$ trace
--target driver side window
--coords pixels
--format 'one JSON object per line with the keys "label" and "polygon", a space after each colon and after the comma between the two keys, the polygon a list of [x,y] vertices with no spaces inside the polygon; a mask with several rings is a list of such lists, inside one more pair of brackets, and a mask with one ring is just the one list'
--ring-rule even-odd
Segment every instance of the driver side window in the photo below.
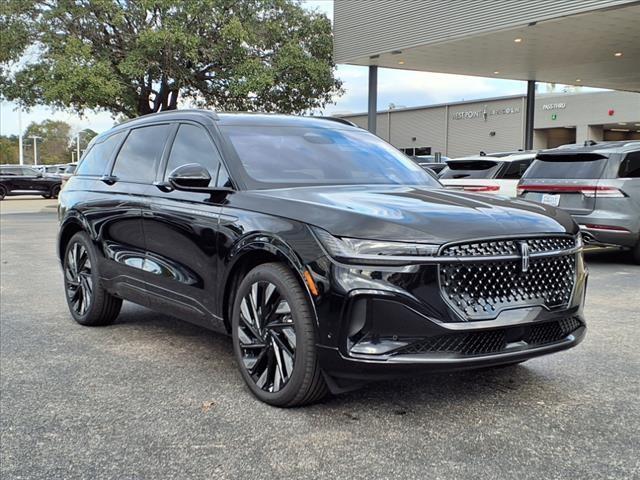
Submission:
{"label": "driver side window", "polygon": [[190,163],[198,163],[208,170],[211,177],[211,186],[215,186],[221,159],[216,147],[210,139],[209,135],[203,128],[189,124],[181,124],[178,131],[171,149],[165,172],[165,179],[167,179],[170,173],[178,167]]}

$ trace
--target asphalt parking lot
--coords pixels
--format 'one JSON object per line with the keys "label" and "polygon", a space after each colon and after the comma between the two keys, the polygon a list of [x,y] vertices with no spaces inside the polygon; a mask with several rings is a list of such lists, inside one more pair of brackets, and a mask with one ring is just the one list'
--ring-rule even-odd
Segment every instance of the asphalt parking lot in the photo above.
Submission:
{"label": "asphalt parking lot", "polygon": [[618,252],[590,253],[587,258],[591,273],[586,312],[590,327],[586,340],[575,349],[508,368],[432,376],[378,383],[307,408],[280,410],[254,400],[236,370],[230,341],[225,337],[127,303],[115,325],[102,328],[86,328],[73,323],[64,301],[61,274],[54,251],[57,223],[54,201],[11,198],[1,202],[0,403],[1,479],[112,478],[116,479],[285,478],[414,478],[623,479],[640,478],[640,269]]}

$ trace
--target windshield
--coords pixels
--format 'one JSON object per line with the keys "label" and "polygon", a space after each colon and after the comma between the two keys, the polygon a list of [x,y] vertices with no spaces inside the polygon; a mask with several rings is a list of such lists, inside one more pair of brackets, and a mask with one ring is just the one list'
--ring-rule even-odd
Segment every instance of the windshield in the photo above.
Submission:
{"label": "windshield", "polygon": [[395,184],[406,185],[421,185],[429,187],[440,187],[439,183],[408,157],[377,137],[363,130],[347,129],[334,129],[315,127],[247,126],[228,125],[221,128],[223,132],[235,149],[245,171],[250,188],[266,188],[311,185]]}
{"label": "windshield", "polygon": [[544,160],[540,159],[536,159],[531,165],[522,178],[529,179],[599,179],[604,169],[607,159],[599,155],[587,154],[568,155],[564,154],[562,155],[544,155]]}
{"label": "windshield", "polygon": [[451,161],[447,162],[447,166],[440,175],[440,179],[483,179],[494,178],[499,168],[499,163],[497,162],[485,160],[471,160],[467,161]]}

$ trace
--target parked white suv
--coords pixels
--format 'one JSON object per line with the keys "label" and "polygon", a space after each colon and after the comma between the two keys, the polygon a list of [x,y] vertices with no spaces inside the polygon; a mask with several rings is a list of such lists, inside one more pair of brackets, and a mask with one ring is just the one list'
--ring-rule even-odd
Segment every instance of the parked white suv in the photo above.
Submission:
{"label": "parked white suv", "polygon": [[510,154],[505,156],[491,155],[481,155],[448,160],[447,166],[439,175],[440,182],[448,188],[473,192],[505,195],[516,198],[518,182],[535,158],[536,152],[527,151]]}

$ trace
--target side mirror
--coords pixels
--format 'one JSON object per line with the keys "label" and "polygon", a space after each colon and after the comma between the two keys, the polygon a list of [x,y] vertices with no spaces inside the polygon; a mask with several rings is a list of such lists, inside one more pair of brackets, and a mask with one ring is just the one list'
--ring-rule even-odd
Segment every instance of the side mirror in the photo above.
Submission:
{"label": "side mirror", "polygon": [[178,167],[169,174],[168,180],[171,186],[176,190],[193,191],[209,191],[209,185],[211,181],[211,177],[209,173],[202,165],[195,163],[190,163]]}

